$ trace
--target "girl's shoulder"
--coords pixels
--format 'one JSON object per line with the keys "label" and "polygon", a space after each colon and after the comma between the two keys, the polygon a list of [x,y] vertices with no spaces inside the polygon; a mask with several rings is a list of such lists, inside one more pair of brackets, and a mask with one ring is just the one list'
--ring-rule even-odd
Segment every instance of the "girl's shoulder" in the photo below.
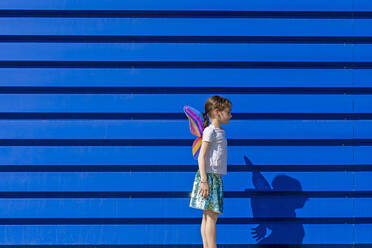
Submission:
{"label": "girl's shoulder", "polygon": [[208,125],[208,126],[204,128],[203,133],[215,133],[215,130],[213,125]]}
{"label": "girl's shoulder", "polygon": [[203,139],[201,140],[210,142],[214,141],[217,135],[217,134],[213,126],[214,125],[210,125],[206,127],[203,131]]}

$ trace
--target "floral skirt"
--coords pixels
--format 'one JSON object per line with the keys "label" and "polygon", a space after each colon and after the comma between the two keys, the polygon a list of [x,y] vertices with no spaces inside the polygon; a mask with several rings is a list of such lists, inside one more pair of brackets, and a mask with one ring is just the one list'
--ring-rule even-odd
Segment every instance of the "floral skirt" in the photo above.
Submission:
{"label": "floral skirt", "polygon": [[193,187],[190,197],[190,201],[189,206],[190,207],[203,210],[211,210],[218,213],[223,214],[223,183],[221,175],[212,173],[207,173],[207,177],[209,188],[209,193],[207,199],[197,192],[199,192],[201,178],[200,171],[198,170],[195,176]]}

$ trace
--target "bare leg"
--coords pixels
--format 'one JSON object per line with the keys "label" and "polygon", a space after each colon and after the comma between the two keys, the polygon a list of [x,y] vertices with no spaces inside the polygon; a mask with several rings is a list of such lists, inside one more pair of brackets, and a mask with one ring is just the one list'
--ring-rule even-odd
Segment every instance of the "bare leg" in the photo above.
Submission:
{"label": "bare leg", "polygon": [[206,211],[206,235],[208,246],[208,248],[217,248],[216,241],[216,224],[218,217],[218,213],[211,211]]}
{"label": "bare leg", "polygon": [[207,215],[206,217],[206,212],[204,209],[203,214],[203,216],[201,226],[201,233],[203,241],[203,248],[208,248],[207,240],[206,235],[206,221]]}

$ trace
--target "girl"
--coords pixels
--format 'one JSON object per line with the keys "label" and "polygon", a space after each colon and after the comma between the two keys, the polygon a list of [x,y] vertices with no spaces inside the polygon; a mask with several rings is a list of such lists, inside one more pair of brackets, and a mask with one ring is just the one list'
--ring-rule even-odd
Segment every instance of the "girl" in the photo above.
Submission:
{"label": "girl", "polygon": [[[201,225],[201,232],[203,243],[203,248],[216,248],[216,225],[218,214],[223,214],[223,183],[221,174],[227,174],[227,143],[225,131],[220,124],[227,124],[232,116],[231,111],[232,104],[229,100],[221,96],[213,96],[208,98],[205,104],[205,112],[203,113],[204,127],[202,138],[202,143],[198,158],[198,164],[199,168],[195,176],[189,207],[204,210]],[[207,117],[212,121],[210,123]]]}

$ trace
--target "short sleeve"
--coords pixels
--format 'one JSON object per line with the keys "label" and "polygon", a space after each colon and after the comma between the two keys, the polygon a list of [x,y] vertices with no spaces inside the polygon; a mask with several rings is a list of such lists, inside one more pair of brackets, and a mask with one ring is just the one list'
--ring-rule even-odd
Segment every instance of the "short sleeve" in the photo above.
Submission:
{"label": "short sleeve", "polygon": [[209,126],[204,129],[203,134],[202,141],[212,142],[216,138],[216,134],[214,130]]}

